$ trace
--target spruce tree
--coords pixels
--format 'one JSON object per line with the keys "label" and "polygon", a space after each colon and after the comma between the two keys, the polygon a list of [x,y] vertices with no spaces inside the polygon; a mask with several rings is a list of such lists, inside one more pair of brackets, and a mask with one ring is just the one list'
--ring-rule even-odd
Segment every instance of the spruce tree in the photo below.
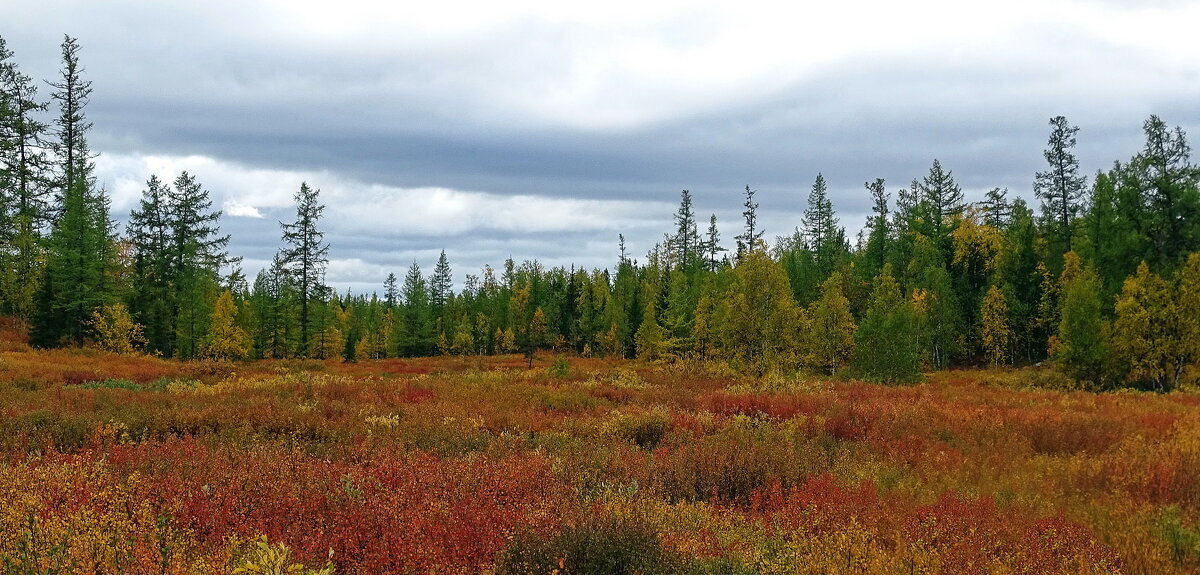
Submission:
{"label": "spruce tree", "polygon": [[819,173],[815,180],[808,198],[808,204],[802,222],[808,247],[813,253],[818,271],[822,277],[826,277],[833,272],[837,259],[845,245],[844,230],[840,229],[827,192],[827,186],[823,175]]}
{"label": "spruce tree", "polygon": [[944,170],[939,160],[934,159],[928,174],[916,186],[916,190],[919,195],[919,208],[923,222],[919,230],[930,238],[941,251],[946,262],[950,261],[952,252],[951,237],[956,225],[958,216],[962,214],[964,208],[963,193],[960,186],[955,182],[951,171]]}
{"label": "spruce tree", "polygon": [[4,310],[27,322],[33,313],[34,297],[42,268],[43,235],[50,222],[50,211],[47,199],[50,189],[46,186],[47,164],[45,135],[47,127],[37,116],[48,107],[37,99],[37,88],[31,77],[21,72],[4,40],[0,37],[0,247],[0,302]]}
{"label": "spruce tree", "polygon": [[1034,185],[1035,194],[1041,199],[1043,212],[1050,234],[1056,243],[1057,254],[1073,251],[1072,239],[1074,221],[1081,208],[1086,188],[1086,177],[1079,174],[1079,163],[1074,152],[1078,127],[1070,125],[1064,116],[1057,116],[1050,119],[1051,132],[1047,146],[1043,154],[1049,166],[1049,170],[1037,172]]}
{"label": "spruce tree", "polygon": [[294,198],[297,204],[297,216],[293,223],[287,224],[280,222],[283,231],[282,238],[285,245],[280,251],[280,258],[293,280],[299,305],[299,349],[307,351],[312,333],[310,314],[313,300],[321,293],[329,246],[324,240],[324,234],[317,226],[325,206],[319,203],[319,189],[311,188],[303,182]]}
{"label": "spruce tree", "polygon": [[444,250],[442,250],[437,261],[429,281],[429,299],[430,303],[439,314],[449,298],[452,286],[452,274],[450,266]]}
{"label": "spruce tree", "polygon": [[685,189],[681,193],[681,199],[679,208],[674,217],[675,227],[675,232],[670,241],[672,259],[676,266],[689,271],[698,259],[700,245],[700,241],[696,219],[692,204],[692,199],[689,191]]}
{"label": "spruce tree", "polygon": [[406,357],[428,355],[433,350],[432,331],[432,313],[429,302],[427,284],[423,276],[418,263],[414,261],[408,271],[401,292],[404,300],[403,327],[399,333],[403,338],[400,344],[400,353]]}
{"label": "spruce tree", "polygon": [[1160,269],[1170,269],[1180,263],[1187,253],[1200,249],[1200,170],[1190,163],[1190,149],[1184,131],[1179,126],[1172,130],[1157,116],[1152,116],[1143,124],[1146,141],[1142,151],[1134,160],[1133,164],[1139,173],[1151,218],[1148,227],[1149,235],[1153,242],[1153,263]]}
{"label": "spruce tree", "polygon": [[88,333],[88,322],[93,310],[111,302],[116,287],[111,280],[116,257],[113,225],[108,212],[109,200],[105,192],[94,188],[92,175],[93,163],[86,136],[91,125],[83,114],[91,91],[91,82],[83,79],[78,57],[79,45],[68,35],[62,45],[63,66],[60,79],[49,84],[56,89],[52,97],[61,107],[53,129],[56,140],[52,146],[59,167],[54,180],[59,202],[53,228],[47,241],[46,264],[36,299],[30,343],[45,347],[70,342],[81,346]]}
{"label": "spruce tree", "polygon": [[884,179],[879,178],[864,184],[871,198],[873,215],[867,220],[867,226],[870,230],[863,251],[863,258],[868,276],[876,274],[884,267],[890,247],[891,233],[889,222],[889,196],[886,190]]}
{"label": "spruce tree", "polygon": [[720,235],[717,226],[716,214],[711,214],[708,229],[702,247],[706,257],[706,266],[708,271],[713,272],[718,271],[720,264],[718,257],[721,253],[728,250],[720,245]]}
{"label": "spruce tree", "polygon": [[745,188],[745,196],[743,216],[745,221],[745,225],[743,233],[736,238],[737,244],[737,257],[739,261],[744,254],[755,249],[758,241],[762,238],[764,232],[757,227],[757,211],[759,204],[753,200],[755,192],[747,185]]}

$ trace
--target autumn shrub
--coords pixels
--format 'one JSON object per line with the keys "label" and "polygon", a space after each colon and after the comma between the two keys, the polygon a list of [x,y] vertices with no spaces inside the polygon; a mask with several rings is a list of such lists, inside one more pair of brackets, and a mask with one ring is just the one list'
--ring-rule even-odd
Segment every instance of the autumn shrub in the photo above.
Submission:
{"label": "autumn shrub", "polygon": [[505,575],[537,575],[553,573],[584,575],[646,575],[683,573],[685,560],[679,555],[664,547],[654,526],[639,517],[593,516],[588,517],[577,525],[566,526],[562,531],[548,538],[543,535],[519,533],[501,555],[497,565],[497,573]]}
{"label": "autumn shrub", "polygon": [[755,491],[775,481],[789,487],[828,469],[830,462],[829,446],[809,436],[801,425],[779,426],[760,424],[742,415],[733,418],[716,434],[686,441],[670,442],[655,449],[651,485],[670,501],[695,501],[699,500],[744,501]]}

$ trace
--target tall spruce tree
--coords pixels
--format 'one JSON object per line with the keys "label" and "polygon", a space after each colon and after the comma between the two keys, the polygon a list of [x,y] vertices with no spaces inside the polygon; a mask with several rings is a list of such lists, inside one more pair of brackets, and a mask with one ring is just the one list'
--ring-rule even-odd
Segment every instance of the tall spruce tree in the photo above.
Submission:
{"label": "tall spruce tree", "polygon": [[1041,200],[1043,213],[1050,236],[1055,243],[1056,259],[1062,254],[1073,250],[1072,239],[1074,221],[1081,208],[1086,188],[1086,177],[1079,173],[1079,162],[1074,152],[1078,127],[1070,125],[1064,116],[1057,116],[1050,119],[1051,133],[1043,154],[1049,166],[1047,170],[1037,172],[1034,185],[1035,194]]}
{"label": "tall spruce tree", "polygon": [[719,267],[721,262],[717,259],[721,252],[727,251],[727,249],[721,246],[721,240],[719,231],[717,227],[716,214],[711,214],[707,231],[702,247],[705,257],[707,270],[714,273]]}
{"label": "tall spruce tree", "polygon": [[168,253],[171,280],[175,290],[176,355],[185,358],[196,357],[212,314],[211,306],[219,294],[220,268],[231,261],[226,248],[231,237],[219,233],[220,211],[214,211],[209,193],[194,177],[185,171],[176,180],[168,193],[167,216],[171,237]]}
{"label": "tall spruce tree", "polygon": [[930,238],[941,251],[947,264],[951,260],[952,250],[951,236],[956,226],[957,218],[962,214],[964,207],[964,197],[961,188],[955,181],[951,171],[944,169],[939,160],[934,159],[928,174],[915,186],[919,196],[919,208],[923,221],[919,231]]}
{"label": "tall spruce tree", "polygon": [[130,310],[136,321],[142,325],[151,350],[167,356],[172,355],[174,350],[174,300],[173,271],[169,255],[173,237],[171,226],[168,217],[169,187],[153,174],[148,180],[138,207],[132,210],[126,228],[126,235],[132,249],[132,264],[133,288],[130,298]]}
{"label": "tall spruce tree", "polygon": [[1190,163],[1190,149],[1184,131],[1179,127],[1171,129],[1157,116],[1151,116],[1143,125],[1146,140],[1142,152],[1131,162],[1139,174],[1145,200],[1151,214],[1147,232],[1153,243],[1152,263],[1160,268],[1172,268],[1180,263],[1187,253],[1200,249],[1200,169]]}
{"label": "tall spruce tree", "polygon": [[745,221],[745,225],[743,233],[736,238],[737,244],[737,257],[739,261],[745,253],[755,249],[757,243],[763,236],[764,232],[757,225],[757,212],[759,204],[753,200],[755,192],[747,185],[745,188],[745,196],[743,216]]}
{"label": "tall spruce tree", "polygon": [[329,245],[324,242],[324,234],[317,226],[325,206],[319,202],[320,190],[303,183],[294,198],[297,204],[297,219],[289,224],[281,223],[284,246],[280,251],[280,257],[293,281],[299,302],[299,349],[306,354],[312,333],[310,313],[313,301],[322,293],[324,273],[328,260]]}
{"label": "tall spruce tree", "polygon": [[429,297],[430,304],[434,307],[436,313],[440,314],[450,295],[452,284],[452,271],[444,250],[442,250],[436,263],[432,274],[429,281],[429,288],[430,292]]}
{"label": "tall spruce tree", "polygon": [[843,250],[845,243],[845,233],[837,226],[838,222],[828,196],[827,185],[823,175],[819,173],[815,180],[808,198],[808,205],[805,211],[802,224],[808,247],[813,253],[818,272],[825,278],[833,272],[838,257]]}
{"label": "tall spruce tree", "polygon": [[863,251],[865,273],[871,276],[879,273],[884,267],[890,247],[891,233],[889,222],[889,195],[886,190],[884,179],[879,178],[864,184],[871,198],[873,215],[867,220],[867,226],[870,230]]}
{"label": "tall spruce tree", "polygon": [[48,107],[37,99],[37,88],[31,77],[21,72],[4,40],[0,37],[0,247],[0,303],[5,311],[26,322],[32,316],[34,298],[42,266],[42,236],[49,223],[48,187],[46,183],[47,165],[45,134],[48,127],[37,118]]}
{"label": "tall spruce tree", "polygon": [[111,280],[116,257],[113,223],[109,217],[109,200],[103,189],[94,189],[92,156],[85,137],[91,126],[84,113],[91,90],[91,82],[83,79],[76,40],[67,36],[62,45],[63,62],[60,79],[49,84],[56,89],[52,96],[60,108],[53,132],[56,138],[52,146],[57,162],[57,172],[53,179],[59,202],[45,257],[45,270],[36,299],[31,338],[34,345],[51,346],[66,342],[82,345],[88,333],[88,323],[93,311],[111,301],[116,287]]}
{"label": "tall spruce tree", "polygon": [[690,192],[686,189],[681,192],[680,205],[674,217],[675,227],[675,232],[670,241],[672,259],[677,267],[687,270],[691,270],[699,259],[700,240]]}

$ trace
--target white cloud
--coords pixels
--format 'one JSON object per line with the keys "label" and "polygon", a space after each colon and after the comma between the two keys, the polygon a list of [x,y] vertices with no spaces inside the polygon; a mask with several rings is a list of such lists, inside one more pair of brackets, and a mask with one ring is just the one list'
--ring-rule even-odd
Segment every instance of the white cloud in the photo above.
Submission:
{"label": "white cloud", "polygon": [[224,215],[234,217],[246,217],[259,219],[264,218],[262,214],[257,208],[243,204],[235,200],[226,200],[223,205],[223,211]]}

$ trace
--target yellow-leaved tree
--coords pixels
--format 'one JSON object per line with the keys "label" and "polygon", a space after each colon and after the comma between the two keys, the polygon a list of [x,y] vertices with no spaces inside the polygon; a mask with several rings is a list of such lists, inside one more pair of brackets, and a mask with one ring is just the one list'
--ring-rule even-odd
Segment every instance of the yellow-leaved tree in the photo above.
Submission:
{"label": "yellow-leaved tree", "polygon": [[1165,280],[1151,271],[1146,263],[1142,262],[1134,275],[1126,279],[1115,305],[1116,318],[1112,330],[1112,346],[1117,365],[1124,368],[1126,381],[1147,384],[1159,390],[1169,390],[1177,384],[1184,367],[1179,358],[1178,317],[1171,288]]}
{"label": "yellow-leaved tree", "polygon": [[121,354],[135,354],[146,345],[147,341],[143,334],[142,326],[134,321],[125,305],[120,302],[102,307],[93,312],[89,323],[95,335],[94,343],[95,347],[111,352]]}
{"label": "yellow-leaved tree", "polygon": [[231,361],[245,359],[249,346],[249,338],[243,329],[236,324],[236,308],[230,290],[224,290],[214,304],[209,332],[202,342],[202,357],[213,360],[222,361]]}
{"label": "yellow-leaved tree", "polygon": [[812,303],[807,314],[807,341],[805,357],[806,364],[832,376],[851,359],[854,348],[856,327],[850,308],[849,300],[842,293],[842,277],[840,272],[835,272],[821,284],[821,294],[818,300]]}
{"label": "yellow-leaved tree", "polygon": [[743,254],[733,271],[734,280],[714,316],[712,330],[722,352],[737,366],[760,375],[776,370],[794,368],[799,331],[799,309],[796,304],[785,272],[767,253],[765,245],[760,241],[753,249]]}
{"label": "yellow-leaved tree", "polygon": [[1176,309],[1179,322],[1179,332],[1181,352],[1184,356],[1185,369],[1184,380],[1190,383],[1200,383],[1200,252],[1190,254],[1185,264],[1178,272]]}
{"label": "yellow-leaved tree", "polygon": [[644,309],[643,320],[635,335],[636,353],[639,359],[653,361],[668,359],[671,354],[672,343],[669,332],[658,323],[655,312],[655,306],[653,301],[648,301]]}
{"label": "yellow-leaved tree", "polygon": [[982,301],[980,321],[981,341],[988,363],[994,366],[1010,364],[1010,353],[1013,336],[1009,323],[1009,309],[1004,291],[992,284]]}

